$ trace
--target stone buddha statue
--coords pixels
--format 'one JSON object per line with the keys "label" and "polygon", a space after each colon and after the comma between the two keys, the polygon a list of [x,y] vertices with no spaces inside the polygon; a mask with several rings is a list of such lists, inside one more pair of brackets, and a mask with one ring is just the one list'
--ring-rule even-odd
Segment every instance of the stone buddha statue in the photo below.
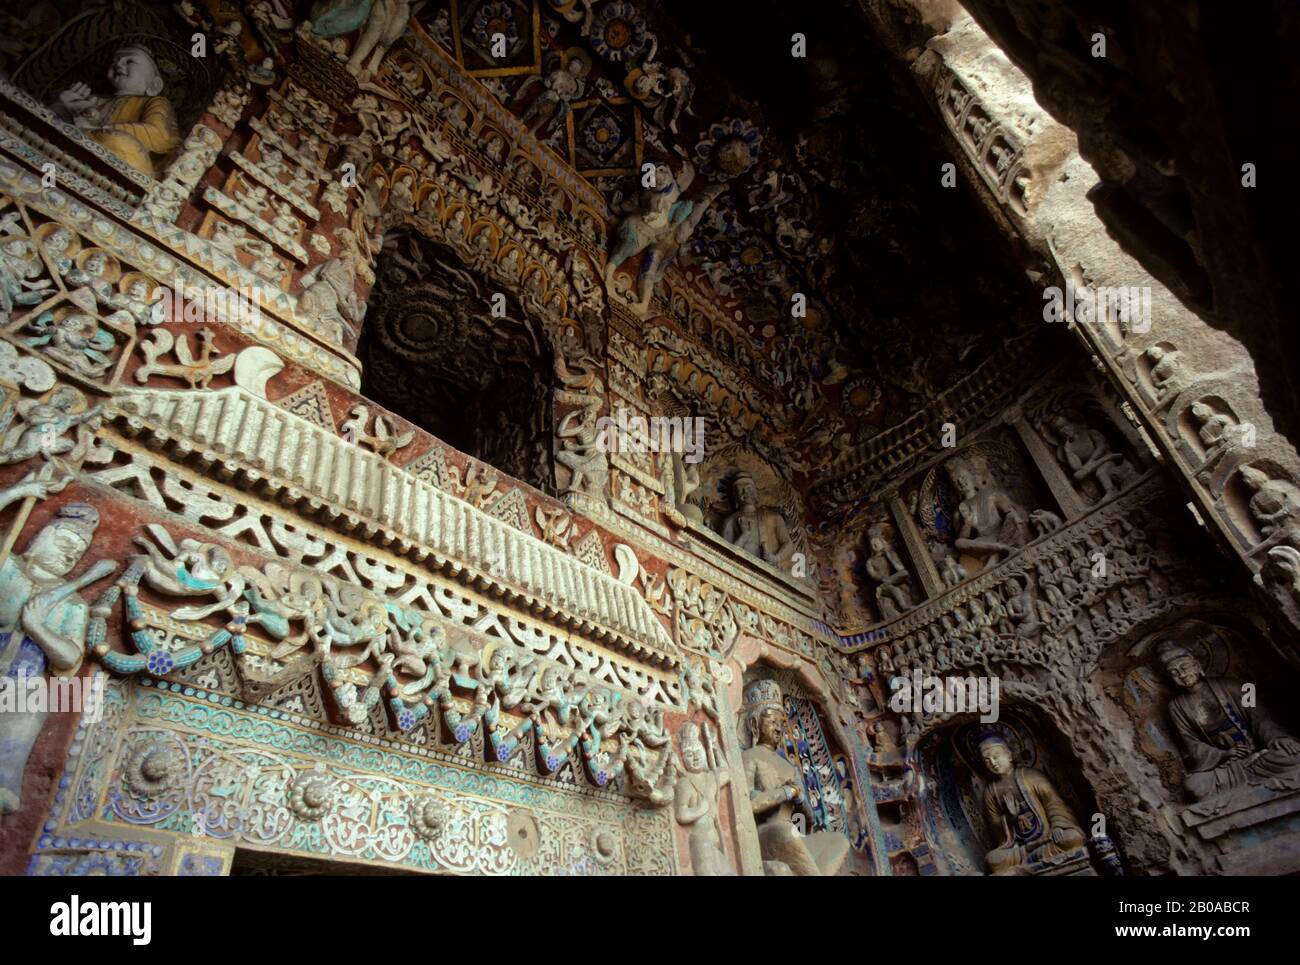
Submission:
{"label": "stone buddha statue", "polygon": [[1046,776],[1035,769],[1016,767],[1007,741],[1000,735],[990,734],[978,743],[981,757],[991,777],[983,795],[984,814],[989,828],[1001,838],[1000,843],[985,856],[990,872],[995,875],[1033,874],[1035,864],[1047,862],[1081,848],[1086,842],[1080,824]]}
{"label": "stone buddha statue", "polygon": [[914,606],[908,586],[907,572],[897,554],[886,540],[883,526],[875,524],[868,531],[868,542],[871,552],[865,563],[866,573],[877,583],[875,593],[881,620],[887,620],[897,617]]}
{"label": "stone buddha statue", "polygon": [[741,754],[758,833],[760,849],[767,872],[806,876],[835,875],[848,856],[850,845],[845,835],[821,830],[805,837],[797,830],[792,819],[796,809],[808,816],[801,770],[778,751],[787,718],[779,687],[773,680],[760,680],[746,687],[742,712],[752,745]]}
{"label": "stone buddha statue", "polygon": [[1184,788],[1202,813],[1218,813],[1253,795],[1250,789],[1261,786],[1273,791],[1300,789],[1300,741],[1279,726],[1262,706],[1246,706],[1242,699],[1242,687],[1221,678],[1208,678],[1199,660],[1189,649],[1174,640],[1164,640],[1157,649],[1158,658],[1181,691],[1170,699],[1169,714],[1184,755],[1186,770]]}
{"label": "stone buddha statue", "polygon": [[958,492],[960,501],[955,514],[958,534],[956,548],[976,553],[988,554],[986,565],[992,566],[1004,556],[1014,553],[1024,542],[1025,514],[1008,493],[996,483],[982,458],[974,455],[968,458],[959,456],[951,459],[947,465],[948,474]]}
{"label": "stone buddha statue", "polygon": [[155,157],[163,158],[181,143],[172,104],[162,95],[164,81],[152,55],[144,46],[130,45],[119,48],[111,57],[108,78],[115,95],[110,98],[94,96],[85,82],[75,83],[60,94],[55,106],[57,112],[80,128],[91,138],[139,172],[156,177]]}
{"label": "stone buddha statue", "polygon": [[759,506],[757,487],[751,475],[740,471],[733,481],[732,490],[735,509],[723,522],[722,537],[736,547],[769,563],[780,565],[785,563],[793,551],[793,544],[785,518],[776,510]]}

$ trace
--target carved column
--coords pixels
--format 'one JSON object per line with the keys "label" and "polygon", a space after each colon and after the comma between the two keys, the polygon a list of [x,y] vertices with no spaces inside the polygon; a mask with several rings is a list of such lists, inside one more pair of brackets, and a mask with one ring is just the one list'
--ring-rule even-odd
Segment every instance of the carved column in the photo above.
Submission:
{"label": "carved column", "polygon": [[1123,437],[1128,444],[1136,467],[1149,467],[1159,450],[1149,437],[1136,416],[1130,418],[1124,407],[1129,404],[1119,396],[1105,379],[1105,375],[1093,372],[1090,379],[1094,389],[1094,397],[1110,419],[1113,426]]}
{"label": "carved column", "polygon": [[[731,677],[725,680],[715,673],[719,727],[724,751],[731,774],[729,789],[731,796],[739,874],[747,876],[763,876],[762,857],[757,835],[757,827],[749,800],[748,789],[742,757],[742,749],[737,735],[738,717],[732,707],[729,694]],[[734,662],[724,665],[712,664],[713,667],[724,666],[727,673],[743,679],[743,671]]]}
{"label": "carved column", "polygon": [[1086,504],[1076,491],[1052,452],[1033,427],[1029,425],[1018,407],[1007,411],[1006,420],[1014,428],[1052,493],[1066,519],[1076,518],[1086,512]]}
{"label": "carved column", "polygon": [[934,598],[942,594],[945,588],[934,561],[911,515],[896,492],[888,496],[889,505],[897,528],[903,539],[906,551],[913,565],[913,570],[919,575],[926,598]]}

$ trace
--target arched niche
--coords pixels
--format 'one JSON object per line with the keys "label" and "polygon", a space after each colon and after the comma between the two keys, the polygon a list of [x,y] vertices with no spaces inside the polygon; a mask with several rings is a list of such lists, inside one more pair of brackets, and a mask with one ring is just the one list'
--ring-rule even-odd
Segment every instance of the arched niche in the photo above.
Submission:
{"label": "arched niche", "polygon": [[[916,475],[900,488],[899,494],[905,506],[913,507],[918,531],[942,573],[946,568],[945,561],[955,562],[964,576],[953,576],[953,585],[965,578],[980,575],[990,564],[992,554],[959,548],[956,544],[961,534],[960,507],[964,498],[953,475],[956,470],[965,470],[980,493],[999,488],[1025,517],[1040,509],[1056,506],[1052,496],[1012,431],[1002,428],[985,434],[954,452],[943,461]],[[1003,513],[999,531],[984,536],[1017,549],[1034,539],[1033,529],[1027,519],[1013,519],[1009,513]]]}
{"label": "arched niche", "polygon": [[87,5],[75,2],[56,3],[64,15],[57,30],[12,68],[11,81],[44,104],[53,104],[60,93],[76,82],[88,83],[96,95],[113,96],[106,77],[113,53],[123,46],[136,45],[147,48],[165,81],[162,95],[171,103],[180,132],[187,131],[208,107],[221,84],[225,62],[210,48],[205,56],[193,55],[193,29],[168,7],[123,0],[110,4]]}
{"label": "arched niche", "polygon": [[1183,739],[1169,709],[1173,697],[1181,691],[1162,658],[1162,647],[1172,643],[1190,652],[1196,658],[1206,679],[1222,682],[1233,700],[1246,702],[1246,688],[1259,711],[1281,730],[1293,735],[1300,734],[1300,718],[1292,698],[1296,675],[1287,655],[1275,647],[1270,635],[1238,610],[1210,606],[1189,614],[1185,612],[1112,645],[1103,654],[1094,682],[1110,699],[1114,719],[1107,722],[1116,730],[1131,728],[1136,749],[1151,761],[1159,775],[1161,787],[1154,789],[1175,806],[1195,803],[1187,788],[1188,768]]}
{"label": "arched niche", "polygon": [[829,830],[847,835],[852,848],[841,874],[876,874],[880,872],[879,823],[868,777],[861,766],[862,741],[850,723],[851,711],[838,699],[815,666],[748,636],[741,636],[729,664],[728,702],[734,715],[735,732],[741,751],[751,746],[743,698],[745,687],[758,680],[771,679],[780,686],[787,717],[782,753],[788,760],[799,762],[810,804],[814,791],[823,805],[828,794],[833,805],[823,822],[806,830]]}
{"label": "arched niche", "polygon": [[[1005,843],[1004,831],[987,812],[986,793],[993,779],[981,756],[980,741],[990,733],[999,735],[1009,747],[1018,787],[1023,788],[1044,780],[1055,792],[1060,803],[1048,804],[1042,796],[1035,799],[1050,812],[1064,813],[1062,827],[1074,826],[1083,839],[1090,839],[1082,852],[1051,854],[1039,861],[1029,861],[1017,867],[1017,873],[1042,874],[1089,874],[1119,870],[1112,844],[1091,838],[1098,809],[1096,799],[1066,738],[1046,716],[1028,703],[1002,703],[997,722],[983,723],[974,714],[950,718],[919,739],[912,754],[921,789],[918,802],[921,821],[934,850],[948,863],[947,873],[962,875],[988,874],[988,854]],[[1034,771],[1042,778],[1028,777]]]}
{"label": "arched niche", "polygon": [[699,485],[692,495],[692,502],[701,509],[704,525],[725,539],[726,521],[738,508],[735,489],[738,477],[745,474],[754,482],[758,507],[779,513],[786,523],[792,545],[784,560],[772,563],[790,570],[792,553],[802,553],[805,561],[805,576],[812,572],[812,555],[805,532],[803,503],[798,491],[761,456],[741,443],[725,443],[715,446],[711,437],[699,470]]}
{"label": "arched niche", "polygon": [[495,291],[486,280],[469,270],[454,251],[409,231],[390,232],[379,260],[358,354],[363,363],[363,393],[456,448],[542,490],[552,489],[554,476],[551,464],[553,357],[549,339],[512,296]]}

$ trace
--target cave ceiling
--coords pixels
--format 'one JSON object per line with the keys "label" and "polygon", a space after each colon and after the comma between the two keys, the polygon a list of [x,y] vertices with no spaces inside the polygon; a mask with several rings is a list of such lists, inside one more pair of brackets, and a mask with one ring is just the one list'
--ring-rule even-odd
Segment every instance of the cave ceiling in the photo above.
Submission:
{"label": "cave ceiling", "polygon": [[[573,165],[613,205],[634,194],[641,162],[690,160],[697,173],[687,198],[715,185],[722,188],[676,265],[735,324],[734,337],[748,339],[788,422],[771,428],[773,448],[790,457],[782,467],[802,489],[831,463],[852,461],[853,451],[931,402],[948,386],[1022,334],[1041,327],[1041,291],[1025,272],[1023,260],[967,186],[943,187],[940,167],[948,161],[939,120],[922,100],[905,67],[875,43],[859,9],[851,4],[823,3],[813,11],[772,0],[733,0],[593,3],[589,18],[581,2],[532,4],[518,0],[427,3],[417,15],[426,37],[442,44],[565,161]],[[583,86],[566,110],[542,100],[548,73],[569,68]],[[487,46],[498,31],[508,40],[507,57],[492,59]],[[795,293],[807,297],[806,318],[791,317]],[[792,56],[793,34],[807,37],[806,57]]]}
{"label": "cave ceiling", "polygon": [[[697,174],[686,198],[720,188],[672,270],[720,312],[728,329],[690,333],[775,403],[759,449],[823,520],[879,490],[880,473],[867,474],[861,483],[840,483],[884,434],[930,408],[938,421],[968,422],[976,413],[936,407],[945,390],[1008,347],[1053,338],[1041,323],[1041,265],[1004,231],[959,174],[956,186],[944,187],[941,168],[953,158],[943,126],[897,52],[884,49],[857,3],[828,0],[813,8],[765,0],[430,0],[417,7],[404,44],[437,44],[599,192],[611,207],[636,195],[641,163],[667,159],[678,169],[689,160]],[[393,377],[371,382],[392,389],[382,401],[416,417],[463,390],[484,391],[469,362],[456,367],[457,353],[438,353],[438,378],[398,374],[412,330],[425,339],[446,326],[447,310],[413,309],[409,325],[392,319],[399,303],[464,302],[464,265],[414,293],[379,279],[371,317],[385,334],[360,347],[368,365]],[[517,342],[521,329],[503,341],[487,338],[481,345],[517,363],[509,372],[540,372],[535,346]],[[582,91],[561,110],[544,102],[548,76],[562,68],[578,78]],[[32,9],[31,25],[77,15],[72,0],[51,0]],[[239,18],[239,4],[213,0],[218,22]],[[506,56],[492,57],[490,37],[505,34]],[[301,23],[313,5],[281,3]],[[794,34],[806,38],[806,57],[792,56]],[[37,42],[29,35],[13,53],[21,60]],[[805,317],[792,317],[796,294],[806,297]],[[647,324],[660,324],[670,313],[664,304]],[[525,380],[510,374],[495,381],[516,386]]]}

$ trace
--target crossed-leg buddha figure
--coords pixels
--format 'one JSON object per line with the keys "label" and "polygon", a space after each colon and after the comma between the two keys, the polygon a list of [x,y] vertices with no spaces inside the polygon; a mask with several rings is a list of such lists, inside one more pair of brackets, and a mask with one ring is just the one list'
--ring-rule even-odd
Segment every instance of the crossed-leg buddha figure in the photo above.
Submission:
{"label": "crossed-leg buddha figure", "polygon": [[1209,815],[1230,811],[1278,794],[1300,789],[1300,742],[1276,722],[1265,707],[1245,698],[1242,685],[1219,677],[1209,677],[1193,652],[1176,639],[1166,639],[1157,647],[1157,656],[1180,691],[1171,698],[1168,711],[1183,753],[1186,770],[1184,787],[1197,813]]}
{"label": "crossed-leg buddha figure", "polygon": [[1044,864],[1050,864],[1083,848],[1085,836],[1078,821],[1047,777],[1036,769],[1014,766],[1011,750],[1005,738],[997,734],[989,734],[979,741],[980,756],[992,777],[983,793],[983,806],[987,824],[1000,838],[998,845],[985,856],[990,873],[996,875],[1031,874]]}

